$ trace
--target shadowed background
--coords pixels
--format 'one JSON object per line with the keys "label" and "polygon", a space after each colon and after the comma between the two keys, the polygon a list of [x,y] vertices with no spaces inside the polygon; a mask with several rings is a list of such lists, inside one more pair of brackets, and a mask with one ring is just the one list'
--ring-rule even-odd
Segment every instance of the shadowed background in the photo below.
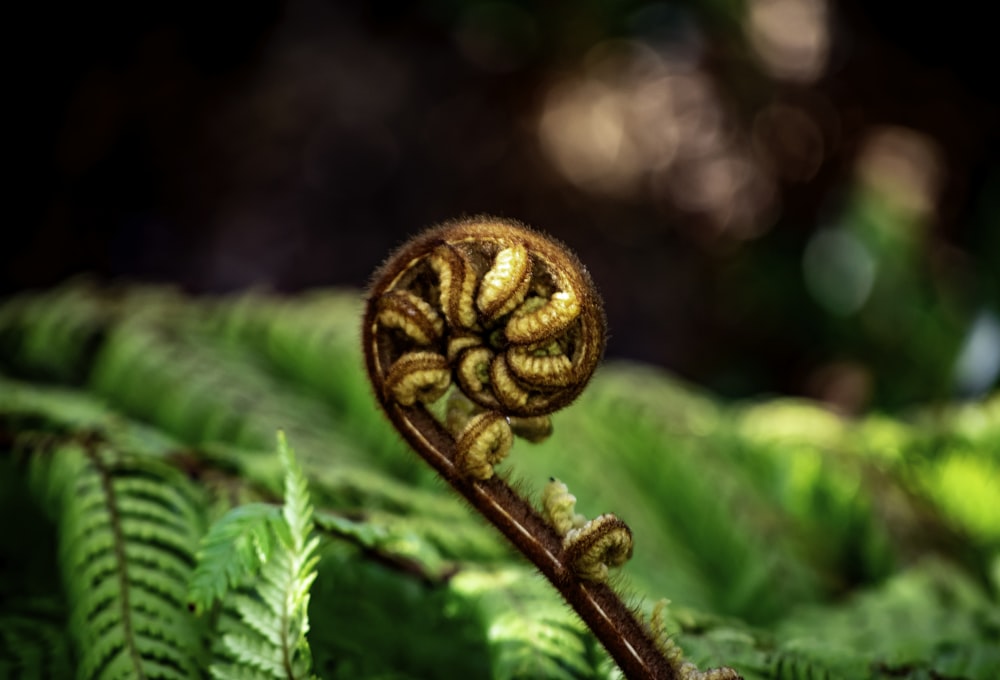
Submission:
{"label": "shadowed background", "polygon": [[328,285],[361,287],[390,249],[421,228],[459,215],[487,212],[523,220],[569,243],[587,264],[605,297],[611,330],[608,354],[657,364],[730,397],[772,392],[817,396],[847,413],[981,394],[995,387],[1000,369],[1000,160],[991,25],[974,2],[925,9],[894,1],[870,8],[857,1],[783,0],[565,3],[491,2],[346,3],[294,0],[286,2],[39,5],[19,24],[30,47],[18,65],[26,85],[15,101],[29,153],[15,168],[14,213],[23,216],[0,237],[0,293],[50,286],[85,271],[107,280],[171,281],[194,293],[264,287],[291,292]]}

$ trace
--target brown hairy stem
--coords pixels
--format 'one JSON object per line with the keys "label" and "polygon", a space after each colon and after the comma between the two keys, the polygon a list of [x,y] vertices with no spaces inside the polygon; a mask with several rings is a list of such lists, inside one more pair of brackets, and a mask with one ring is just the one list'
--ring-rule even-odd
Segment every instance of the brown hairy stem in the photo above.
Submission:
{"label": "brown hairy stem", "polygon": [[483,481],[465,479],[454,464],[455,446],[452,438],[423,407],[408,408],[390,405],[386,410],[392,422],[419,454],[460,494],[504,535],[555,587],[605,647],[628,678],[674,679],[681,677],[664,656],[651,634],[607,583],[588,583],[579,579],[567,565],[561,538],[530,504],[499,477]]}

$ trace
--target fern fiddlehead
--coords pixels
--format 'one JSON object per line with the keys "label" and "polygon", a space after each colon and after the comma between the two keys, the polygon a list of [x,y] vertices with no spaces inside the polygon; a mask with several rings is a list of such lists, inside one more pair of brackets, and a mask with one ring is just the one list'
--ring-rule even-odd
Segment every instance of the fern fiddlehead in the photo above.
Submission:
{"label": "fern fiddlehead", "polygon": [[548,415],[571,402],[583,390],[604,351],[605,323],[601,301],[585,269],[570,252],[553,241],[513,223],[490,219],[450,223],[414,239],[383,266],[371,295],[365,322],[365,348],[369,371],[387,408],[435,403],[455,384],[454,397],[449,401],[447,427],[459,447],[458,468],[467,476],[485,480],[493,476],[493,467],[507,455],[516,433],[537,441],[550,431]]}
{"label": "fern fiddlehead", "polygon": [[634,678],[680,678],[679,666],[666,658],[655,636],[606,583],[608,568],[621,565],[631,554],[631,532],[622,520],[606,514],[590,522],[554,521],[551,511],[541,514],[494,471],[507,456],[516,435],[535,442],[551,432],[550,414],[572,402],[584,388],[604,352],[606,326],[601,300],[584,266],[564,246],[514,222],[487,217],[450,222],[417,236],[392,255],[375,275],[363,319],[363,349],[376,397],[391,421],[413,448],[544,574],[591,629],[627,675]]}

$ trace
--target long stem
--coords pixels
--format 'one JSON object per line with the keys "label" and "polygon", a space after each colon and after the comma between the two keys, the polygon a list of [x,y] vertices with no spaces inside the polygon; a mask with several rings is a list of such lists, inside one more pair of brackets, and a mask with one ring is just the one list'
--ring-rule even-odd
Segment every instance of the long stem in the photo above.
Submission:
{"label": "long stem", "polygon": [[677,679],[681,676],[665,657],[645,626],[637,619],[632,611],[607,584],[581,581],[569,568],[564,557],[561,539],[533,507],[503,480],[495,476],[485,481],[472,480],[462,474],[454,464],[456,449],[454,440],[422,406],[404,407],[394,404],[385,404],[387,413],[398,429],[423,458],[459,493],[497,528],[549,580],[597,637],[628,678]]}

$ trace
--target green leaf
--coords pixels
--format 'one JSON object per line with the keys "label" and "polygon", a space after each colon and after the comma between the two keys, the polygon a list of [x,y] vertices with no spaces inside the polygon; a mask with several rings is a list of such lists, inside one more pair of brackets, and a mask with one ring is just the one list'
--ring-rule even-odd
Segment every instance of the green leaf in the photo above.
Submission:
{"label": "green leaf", "polygon": [[[215,661],[210,671],[217,677],[239,677],[241,672],[291,680],[311,677],[312,655],[307,641],[309,592],[317,574],[319,538],[313,535],[313,510],[309,497],[308,482],[287,443],[284,433],[278,432],[278,454],[284,466],[285,499],[279,515],[272,514],[267,506],[257,506],[248,513],[238,514],[239,508],[229,512],[210,530],[203,547],[203,578],[191,586],[202,606],[217,598],[231,603],[232,609],[222,614],[234,619],[218,640]],[[243,524],[249,532],[241,545],[236,541],[226,542]],[[241,562],[232,570],[227,570],[223,563],[227,560]]]}
{"label": "green leaf", "polygon": [[522,567],[493,570],[467,570],[457,573],[448,586],[455,596],[472,601],[483,621],[491,657],[492,677],[504,680],[518,678],[550,678],[563,680],[608,677],[612,667],[607,664],[607,657],[575,615],[544,582]]}
{"label": "green leaf", "polygon": [[193,574],[189,590],[189,597],[198,615],[211,607],[213,602],[223,599],[228,591],[243,586],[259,573],[262,564],[270,558],[274,549],[276,524],[282,520],[281,509],[277,506],[255,503],[235,507],[213,524],[201,541],[197,558],[197,566]]}
{"label": "green leaf", "polygon": [[121,672],[137,677],[197,677],[203,660],[202,627],[188,611],[185,597],[200,529],[199,513],[185,481],[171,469],[154,460],[141,460],[99,447],[86,453],[71,449],[62,450],[53,462],[52,473],[63,478],[63,513],[60,551],[70,606],[70,630],[78,653],[79,678],[106,678]]}

